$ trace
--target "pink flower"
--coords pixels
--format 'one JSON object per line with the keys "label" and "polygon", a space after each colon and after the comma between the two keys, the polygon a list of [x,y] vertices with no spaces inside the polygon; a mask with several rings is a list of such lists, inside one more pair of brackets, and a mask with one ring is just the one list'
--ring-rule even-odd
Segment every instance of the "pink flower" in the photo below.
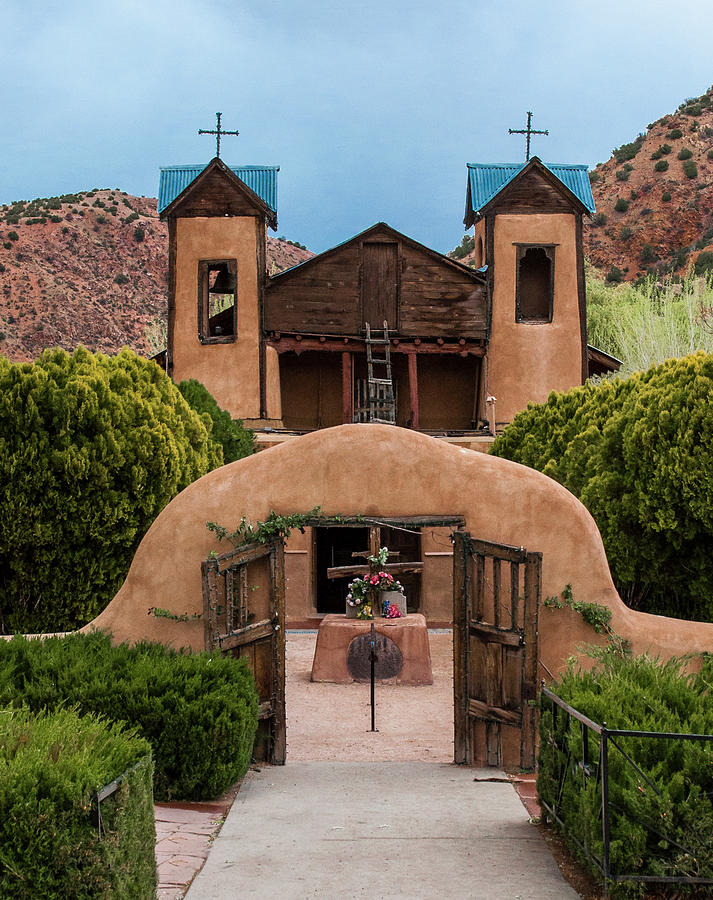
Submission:
{"label": "pink flower", "polygon": [[370,583],[374,585],[378,584],[379,580],[379,576],[377,575],[372,575],[370,579]]}

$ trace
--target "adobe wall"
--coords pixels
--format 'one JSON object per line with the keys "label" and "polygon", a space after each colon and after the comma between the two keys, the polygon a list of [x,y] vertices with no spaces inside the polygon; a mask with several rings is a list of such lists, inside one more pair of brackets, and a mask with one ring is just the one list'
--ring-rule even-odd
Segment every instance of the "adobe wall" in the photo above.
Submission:
{"label": "adobe wall", "polygon": [[[496,423],[510,422],[516,413],[526,408],[528,402],[543,403],[551,391],[564,391],[582,383],[582,354],[577,283],[576,231],[575,216],[570,214],[500,214],[495,217],[494,244],[494,266],[491,337],[488,349],[487,392],[497,398],[496,409]],[[555,245],[553,319],[551,323],[516,323],[517,248],[514,242],[544,245]]]}
{"label": "adobe wall", "polygon": [[[224,549],[204,525],[209,520],[233,527],[243,515],[254,521],[264,519],[272,509],[281,514],[305,512],[319,505],[325,515],[409,516],[414,515],[463,515],[468,530],[479,538],[543,552],[543,596],[558,594],[570,582],[575,599],[605,604],[613,610],[612,628],[632,642],[635,653],[648,651],[665,656],[713,648],[713,624],[692,623],[635,612],[625,607],[614,589],[599,533],[590,514],[574,496],[546,476],[512,462],[454,446],[406,429],[379,425],[344,425],[302,436],[209,473],[179,494],[160,514],[140,544],[125,583],[105,611],[87,627],[110,628],[117,640],[151,639],[199,649],[203,646],[203,622],[180,622],[152,617],[150,607],[162,607],[178,614],[202,612],[200,563],[214,550]],[[561,669],[579,644],[593,641],[593,632],[573,611],[540,609],[540,649],[542,678]],[[441,575],[444,608],[450,603],[445,568]],[[305,584],[291,583],[288,590],[306,590]],[[290,549],[304,550],[295,542]]]}
{"label": "adobe wall", "polygon": [[[176,383],[191,377],[200,381],[215,398],[219,406],[229,411],[233,418],[260,418],[259,378],[259,330],[257,264],[257,228],[264,227],[259,219],[251,217],[194,217],[176,219],[176,310],[173,337],[173,378]],[[237,338],[233,343],[201,344],[198,334],[198,262],[202,259],[237,259]],[[267,394],[275,400],[275,386]],[[279,418],[279,414],[268,410],[272,417]]]}

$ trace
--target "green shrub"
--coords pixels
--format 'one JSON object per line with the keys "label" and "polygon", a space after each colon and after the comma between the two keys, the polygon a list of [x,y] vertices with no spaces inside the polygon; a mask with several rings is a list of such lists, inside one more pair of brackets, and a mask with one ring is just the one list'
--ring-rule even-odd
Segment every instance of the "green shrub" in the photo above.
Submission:
{"label": "green shrub", "polygon": [[113,280],[115,284],[120,285],[129,283],[130,279],[126,274],[122,273],[118,273]]}
{"label": "green shrub", "polygon": [[667,138],[675,140],[682,138],[682,131],[678,128],[674,128],[667,134]]}
{"label": "green shrub", "polygon": [[588,174],[591,185],[601,180],[601,174],[595,171],[591,171]]}
{"label": "green shrub", "polygon": [[[92,716],[80,717],[73,709],[33,714],[27,709],[0,709],[0,897],[27,900],[38,898],[137,898],[151,900],[156,892],[155,833],[151,778],[152,768],[149,744],[132,733]],[[104,833],[100,839],[92,817],[94,793],[126,772],[118,790],[102,802],[101,810]]]}
{"label": "green shrub", "polygon": [[651,245],[649,244],[644,244],[641,253],[641,259],[642,263],[646,264],[654,261],[657,257]]}
{"label": "green shrub", "polygon": [[[616,744],[623,752],[609,744],[610,849],[613,874],[637,874],[713,878],[713,847],[709,838],[713,830],[713,744],[700,742],[616,737]],[[563,700],[599,724],[606,720],[607,728],[644,731],[713,733],[713,705],[711,691],[713,669],[709,658],[698,675],[686,675],[679,660],[661,664],[645,657],[625,658],[611,656],[595,671],[586,673],[570,668],[552,688]],[[581,725],[561,712],[555,723],[548,700],[542,699],[537,788],[542,801],[558,810],[565,837],[574,853],[584,860],[576,844],[587,845],[592,855],[602,858],[601,785],[598,775],[598,742],[595,734],[589,732],[589,774],[578,765],[584,756]],[[638,888],[631,885],[620,890],[625,896],[641,896]],[[642,771],[644,777],[623,757],[625,752]],[[560,787],[560,774],[566,775]]]}
{"label": "green shrub", "polygon": [[4,242],[3,243],[3,247],[8,250],[12,249],[13,245],[11,241],[6,241]]}
{"label": "green shrub", "polygon": [[707,153],[707,158],[713,160],[713,149],[709,149]]}
{"label": "green shrub", "polygon": [[632,228],[628,226],[624,226],[621,230],[619,236],[621,240],[626,241],[630,239],[634,232]]}
{"label": "green shrub", "polygon": [[625,162],[634,158],[640,150],[644,140],[644,135],[639,134],[633,142],[626,144],[624,144],[620,147],[613,150],[613,154],[618,162],[621,163]]}
{"label": "green shrub", "polygon": [[615,583],[628,604],[655,613],[709,621],[713,619],[713,469],[713,356],[701,352],[679,359],[672,359],[630,377],[576,388],[564,394],[551,394],[547,402],[519,414],[491,448],[493,453],[533,467],[556,479],[578,497],[592,514],[600,530]]}
{"label": "green shrub", "polygon": [[623,272],[613,264],[606,276],[606,281],[612,283],[620,283],[623,279]]}
{"label": "green shrub", "polygon": [[663,154],[660,148],[659,148],[651,154],[650,158],[653,160],[657,160],[661,158]]}
{"label": "green shrub", "polygon": [[194,654],[176,651],[154,643],[112,646],[109,634],[96,633],[35,641],[16,636],[10,641],[0,641],[0,704],[25,704],[35,711],[73,704],[81,713],[94,713],[131,726],[151,744],[155,766],[154,792],[157,799],[200,800],[217,796],[243,775],[249,766],[257,725],[258,699],[252,675],[245,661],[208,653]]}
{"label": "green shrub", "polygon": [[668,170],[669,166],[669,162],[666,160],[659,160],[654,167],[655,171],[659,172],[663,172]]}
{"label": "green shrub", "polygon": [[9,232],[7,236],[10,241],[16,241],[20,238],[17,232],[13,230]]}
{"label": "green shrub", "polygon": [[0,356],[0,481],[7,486],[0,496],[0,632],[69,630],[83,624],[99,613],[120,587],[139,541],[160,510],[183,488],[222,462],[222,449],[211,440],[204,422],[188,406],[172,382],[158,366],[126,349],[111,358],[79,348],[72,356],[59,349],[44,352],[35,363],[12,363]]}
{"label": "green shrub", "polygon": [[626,212],[628,209],[630,204],[625,198],[619,197],[616,202],[614,209],[618,212]]}
{"label": "green shrub", "polygon": [[696,178],[698,175],[698,171],[696,162],[692,160],[686,160],[683,164],[684,175],[685,174],[687,178],[692,179]]}
{"label": "green shrub", "polygon": [[133,240],[138,243],[142,242],[144,241],[146,232],[143,226],[136,226],[133,232]]}
{"label": "green shrub", "polygon": [[106,217],[102,215],[97,215],[96,218],[96,222],[99,224],[104,224],[108,221]]}
{"label": "green shrub", "polygon": [[254,453],[256,448],[254,435],[252,431],[243,427],[241,420],[233,420],[228,412],[220,408],[214,398],[202,384],[194,379],[179,382],[178,389],[190,407],[200,415],[208,414],[212,423],[211,438],[220,444],[223,450],[223,462],[226,464]]}
{"label": "green shrub", "polygon": [[6,268],[3,263],[2,265],[0,262],[0,274],[5,272],[6,270]]}
{"label": "green shrub", "polygon": [[624,182],[628,180],[630,176],[630,172],[623,170],[625,169],[620,169],[616,171],[616,176],[617,180]]}
{"label": "green shrub", "polygon": [[591,221],[592,227],[601,227],[607,224],[608,219],[607,215],[601,212],[598,212],[593,216]]}
{"label": "green shrub", "polygon": [[683,160],[690,159],[693,154],[691,150],[687,148],[682,148],[677,155],[678,160]]}
{"label": "green shrub", "polygon": [[704,251],[698,254],[694,267],[694,271],[696,275],[702,275],[713,271],[713,252],[709,251]]}
{"label": "green shrub", "polygon": [[662,202],[670,202],[671,200],[671,194],[667,191],[666,191],[662,193],[662,197],[661,198]]}

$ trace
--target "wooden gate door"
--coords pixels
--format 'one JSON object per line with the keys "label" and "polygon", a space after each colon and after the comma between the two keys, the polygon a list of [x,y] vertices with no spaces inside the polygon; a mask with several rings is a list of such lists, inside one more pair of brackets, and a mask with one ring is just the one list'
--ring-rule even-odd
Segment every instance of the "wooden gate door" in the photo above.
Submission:
{"label": "wooden gate door", "polygon": [[535,746],[538,642],[537,621],[541,587],[542,553],[473,539],[467,532],[453,532],[454,550],[454,761],[470,765],[509,766],[530,769],[535,766]]}
{"label": "wooden gate door", "polygon": [[208,650],[219,649],[222,653],[245,659],[253,673],[259,696],[259,722],[254,751],[255,758],[279,765],[284,764],[286,752],[285,683],[285,609],[284,548],[281,539],[267,543],[244,544],[227,553],[205,560],[202,564],[203,596],[203,614],[205,626],[205,645]]}
{"label": "wooden gate door", "polygon": [[365,242],[362,246],[361,279],[362,322],[369,322],[373,332],[383,329],[383,322],[387,320],[390,331],[398,328],[398,298],[399,264],[398,244],[394,242]]}

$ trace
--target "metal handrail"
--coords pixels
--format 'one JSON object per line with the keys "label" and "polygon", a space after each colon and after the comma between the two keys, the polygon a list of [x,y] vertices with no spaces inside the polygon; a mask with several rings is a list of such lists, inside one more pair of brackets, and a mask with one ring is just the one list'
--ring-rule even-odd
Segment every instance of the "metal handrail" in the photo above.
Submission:
{"label": "metal handrail", "polygon": [[[605,894],[608,890],[608,883],[630,882],[673,884],[713,885],[713,878],[703,878],[695,876],[662,876],[642,875],[634,873],[616,874],[610,871],[610,809],[619,809],[609,799],[609,745],[611,744],[645,781],[658,796],[662,796],[661,792],[646,774],[613,738],[626,737],[641,739],[670,739],[713,743],[713,735],[707,734],[668,732],[656,732],[633,729],[609,729],[605,722],[597,723],[573,707],[545,686],[543,681],[541,688],[542,696],[567,713],[567,720],[574,719],[582,724],[583,752],[585,759],[580,766],[586,779],[591,773],[588,759],[589,749],[586,728],[599,735],[599,765],[596,779],[601,781],[602,860],[598,858],[572,834],[568,835],[603,875]],[[663,834],[648,823],[632,819],[656,836],[692,855],[691,851],[670,837]],[[541,806],[566,830],[567,825],[559,816],[556,809],[540,798]],[[571,752],[567,747],[567,763],[564,768],[560,786],[560,799],[567,772],[570,768]]]}

